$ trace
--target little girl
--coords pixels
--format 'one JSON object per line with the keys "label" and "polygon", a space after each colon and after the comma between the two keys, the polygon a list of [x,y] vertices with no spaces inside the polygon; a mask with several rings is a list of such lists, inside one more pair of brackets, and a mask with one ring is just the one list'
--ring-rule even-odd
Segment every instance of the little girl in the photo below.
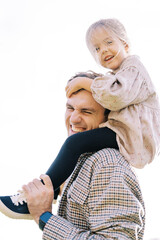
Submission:
{"label": "little girl", "polygon": [[[75,134],[67,138],[57,157],[47,172],[53,184],[54,190],[58,190],[60,186],[72,172],[80,155],[85,152],[90,152],[97,151],[103,148],[107,147],[119,149],[122,155],[129,161],[131,165],[138,168],[142,168],[148,163],[150,163],[159,152],[160,142],[160,108],[157,96],[150,78],[145,68],[137,56],[131,56],[129,53],[130,46],[124,26],[117,19],[104,19],[92,24],[88,30],[86,36],[87,45],[91,53],[97,62],[102,66],[112,71],[102,75],[91,77],[88,75],[81,75],[72,79],[68,83],[66,89],[67,97],[71,97],[72,93],[82,88],[92,92],[94,99],[105,108],[110,110],[107,121],[98,128],[93,130]],[[12,218],[22,218],[31,219],[23,193],[13,196],[0,197],[0,211]]]}

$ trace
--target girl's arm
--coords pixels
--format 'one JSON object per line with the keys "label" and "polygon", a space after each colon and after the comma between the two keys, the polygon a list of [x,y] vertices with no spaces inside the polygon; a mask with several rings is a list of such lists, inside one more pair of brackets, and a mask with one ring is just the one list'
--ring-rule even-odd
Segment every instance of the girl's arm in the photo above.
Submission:
{"label": "girl's arm", "polygon": [[122,68],[115,74],[107,74],[101,77],[97,77],[93,82],[91,86],[92,94],[96,101],[106,108],[113,111],[117,111],[122,109],[132,104],[137,104],[146,100],[154,92],[153,88],[154,88],[150,78],[145,68],[139,60],[133,56],[125,60],[126,61]]}
{"label": "girl's arm", "polygon": [[72,93],[77,91],[81,89],[84,89],[91,92],[91,85],[93,80],[91,78],[83,77],[77,77],[73,79],[71,80],[73,81],[68,82],[68,83],[65,89],[66,91],[66,96],[69,97],[73,94]]}
{"label": "girl's arm", "polygon": [[[139,74],[138,70],[135,68],[128,68],[114,75],[110,74],[106,74],[106,75],[102,77],[98,77],[94,80],[92,85],[91,88],[93,96],[97,102],[101,104],[104,107],[110,110],[115,111],[119,110],[126,107],[131,104],[135,104],[142,101],[143,100],[138,98],[140,91],[143,91],[147,89],[144,85],[143,79]],[[144,87],[145,89],[142,88]]]}

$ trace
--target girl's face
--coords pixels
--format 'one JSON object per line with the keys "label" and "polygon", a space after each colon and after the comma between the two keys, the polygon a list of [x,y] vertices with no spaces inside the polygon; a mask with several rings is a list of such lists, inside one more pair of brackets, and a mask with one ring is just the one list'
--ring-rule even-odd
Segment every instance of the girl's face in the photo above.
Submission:
{"label": "girl's face", "polygon": [[100,26],[93,30],[90,37],[90,42],[91,46],[93,49],[93,54],[95,58],[103,67],[115,70],[120,66],[122,62],[128,55],[128,45],[124,42],[121,41],[115,34],[108,30],[107,30],[102,26]]}

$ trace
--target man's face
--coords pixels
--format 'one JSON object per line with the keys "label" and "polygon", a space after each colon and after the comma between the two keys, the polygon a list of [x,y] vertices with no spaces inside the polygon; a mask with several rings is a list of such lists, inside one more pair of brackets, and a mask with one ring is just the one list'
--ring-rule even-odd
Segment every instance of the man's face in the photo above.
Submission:
{"label": "man's face", "polygon": [[66,107],[65,120],[66,125],[68,133],[68,137],[76,133],[94,129],[99,127],[99,124],[105,121],[106,120],[104,114],[105,109],[94,100],[91,93],[85,90],[81,90],[81,91],[71,95],[71,97],[67,99]]}

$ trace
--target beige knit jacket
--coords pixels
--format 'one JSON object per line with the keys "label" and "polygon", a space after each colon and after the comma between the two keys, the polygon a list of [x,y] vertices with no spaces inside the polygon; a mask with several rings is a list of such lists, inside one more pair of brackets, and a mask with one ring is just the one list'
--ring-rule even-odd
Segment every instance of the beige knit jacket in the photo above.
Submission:
{"label": "beige knit jacket", "polygon": [[129,161],[132,166],[139,168],[143,168],[146,164],[151,162],[158,153],[159,155],[160,147],[160,106],[156,92],[152,82],[148,73],[138,57],[134,55],[126,58],[122,63],[118,71],[112,73],[108,73],[102,77],[97,77],[93,82],[91,88],[94,99],[105,108],[111,110],[108,119],[108,121],[100,125],[100,127],[107,127],[113,130],[117,135],[117,141],[121,154]]}

